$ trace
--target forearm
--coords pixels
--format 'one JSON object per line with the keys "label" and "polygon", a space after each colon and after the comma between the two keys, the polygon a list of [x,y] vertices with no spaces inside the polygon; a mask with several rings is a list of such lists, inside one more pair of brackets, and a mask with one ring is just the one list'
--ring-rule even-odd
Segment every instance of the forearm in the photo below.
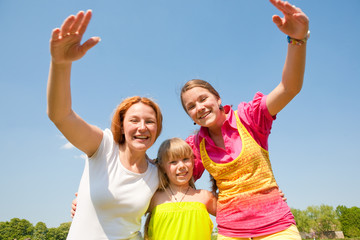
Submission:
{"label": "forearm", "polygon": [[306,42],[300,46],[291,44],[288,44],[288,50],[283,70],[282,79],[281,83],[286,91],[291,97],[295,97],[300,91],[302,87],[305,69],[306,55]]}
{"label": "forearm", "polygon": [[71,66],[71,62],[67,63],[58,64],[51,61],[50,65],[48,81],[47,90],[47,113],[49,117],[54,123],[62,120],[71,113],[71,93],[70,86]]}

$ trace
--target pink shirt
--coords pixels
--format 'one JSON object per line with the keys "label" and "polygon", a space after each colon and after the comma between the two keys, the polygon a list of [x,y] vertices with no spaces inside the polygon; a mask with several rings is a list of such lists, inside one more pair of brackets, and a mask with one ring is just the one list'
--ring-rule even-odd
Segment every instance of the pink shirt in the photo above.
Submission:
{"label": "pink shirt", "polygon": [[[201,127],[199,133],[196,135],[189,136],[186,140],[193,150],[195,157],[194,176],[195,180],[200,178],[205,169],[201,161],[199,146],[200,141],[205,137],[206,145],[206,149],[211,159],[217,163],[225,163],[233,161],[240,153],[242,149],[242,144],[241,139],[237,130],[236,120],[233,109],[227,104],[224,108],[227,117],[222,127],[222,134],[226,150],[216,146],[208,133],[208,129],[205,127]],[[260,146],[267,150],[268,150],[268,138],[272,126],[272,122],[276,119],[276,116],[271,116],[266,105],[266,96],[259,92],[254,95],[253,100],[247,103],[241,102],[238,106],[238,115],[241,122]]]}

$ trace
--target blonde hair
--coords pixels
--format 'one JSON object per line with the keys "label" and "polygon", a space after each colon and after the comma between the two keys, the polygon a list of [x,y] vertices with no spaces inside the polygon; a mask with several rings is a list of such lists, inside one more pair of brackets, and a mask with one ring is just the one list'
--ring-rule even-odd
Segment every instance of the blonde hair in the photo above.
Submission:
{"label": "blonde hair", "polygon": [[[159,182],[159,186],[157,191],[164,191],[170,185],[169,179],[166,174],[164,168],[164,164],[172,160],[178,159],[189,158],[193,161],[194,157],[192,148],[188,144],[188,143],[183,140],[179,138],[171,138],[163,141],[159,148],[156,161],[156,164],[158,168]],[[144,233],[144,239],[149,240],[148,229],[152,213],[150,211],[147,215],[145,224]],[[189,182],[190,187],[195,188],[194,178],[192,177]]]}
{"label": "blonde hair", "polygon": [[150,99],[145,97],[135,96],[127,98],[120,103],[115,110],[112,120],[111,126],[111,130],[113,135],[114,141],[121,145],[125,143],[125,137],[122,130],[123,130],[123,123],[125,116],[126,113],[129,108],[135,104],[140,103],[142,103],[151,107],[154,111],[156,115],[156,120],[157,128],[156,139],[160,134],[162,130],[162,122],[163,118],[159,107],[155,102]]}
{"label": "blonde hair", "polygon": [[[165,172],[164,167],[164,163],[177,159],[189,158],[193,160],[194,158],[192,148],[183,140],[179,138],[172,138],[166,140],[160,145],[157,156],[156,162],[158,166],[159,180],[159,190],[165,190],[169,185],[169,180]],[[189,185],[194,188],[195,188],[194,180],[195,179],[191,178]]]}

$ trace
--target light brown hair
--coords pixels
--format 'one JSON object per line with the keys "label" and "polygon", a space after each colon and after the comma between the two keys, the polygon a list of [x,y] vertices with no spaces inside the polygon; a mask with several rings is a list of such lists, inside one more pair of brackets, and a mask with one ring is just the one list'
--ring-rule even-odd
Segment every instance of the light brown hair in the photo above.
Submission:
{"label": "light brown hair", "polygon": [[220,99],[220,95],[219,94],[211,84],[206,81],[199,79],[193,79],[184,84],[184,85],[181,90],[180,97],[182,105],[186,113],[187,111],[187,110],[184,104],[183,99],[183,94],[187,91],[191,89],[196,87],[200,87],[206,89],[218,99]]}

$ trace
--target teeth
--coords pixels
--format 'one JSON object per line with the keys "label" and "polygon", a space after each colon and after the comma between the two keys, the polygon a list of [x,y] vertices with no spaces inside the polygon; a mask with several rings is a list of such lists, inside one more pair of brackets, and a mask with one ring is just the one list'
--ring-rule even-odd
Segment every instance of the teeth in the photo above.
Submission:
{"label": "teeth", "polygon": [[147,139],[149,137],[145,136],[135,136],[135,138],[140,139]]}
{"label": "teeth", "polygon": [[204,118],[210,114],[210,112],[207,113],[199,117],[199,119],[203,119]]}

